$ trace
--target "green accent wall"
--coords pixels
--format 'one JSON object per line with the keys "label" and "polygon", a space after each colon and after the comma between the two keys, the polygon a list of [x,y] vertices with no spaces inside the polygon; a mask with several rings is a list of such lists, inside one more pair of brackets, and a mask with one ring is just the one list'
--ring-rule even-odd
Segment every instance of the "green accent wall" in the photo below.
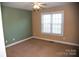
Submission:
{"label": "green accent wall", "polygon": [[[5,41],[5,45],[7,45],[20,40],[27,38],[31,36],[32,36],[32,11],[23,10],[9,7],[3,6],[2,7],[2,15],[3,25],[4,35]],[[7,39],[7,43],[6,41]],[[14,39],[16,40],[13,40]]]}

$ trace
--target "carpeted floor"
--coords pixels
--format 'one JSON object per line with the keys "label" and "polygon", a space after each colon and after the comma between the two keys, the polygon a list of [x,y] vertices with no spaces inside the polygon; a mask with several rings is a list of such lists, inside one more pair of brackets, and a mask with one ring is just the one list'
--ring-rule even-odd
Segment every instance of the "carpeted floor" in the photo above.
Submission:
{"label": "carpeted floor", "polygon": [[57,43],[48,41],[46,41],[38,39],[31,39],[26,41],[13,46],[6,48],[6,52],[8,57],[59,57],[62,56],[60,57],[68,56],[72,56],[70,57],[74,56],[78,56],[78,51],[79,51],[78,47],[71,46]]}

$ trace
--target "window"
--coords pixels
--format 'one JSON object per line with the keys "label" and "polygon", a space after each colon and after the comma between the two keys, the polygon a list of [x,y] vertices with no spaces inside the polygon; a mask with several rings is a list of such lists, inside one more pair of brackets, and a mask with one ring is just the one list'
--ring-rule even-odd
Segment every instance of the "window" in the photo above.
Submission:
{"label": "window", "polygon": [[52,13],[42,14],[41,19],[41,30],[43,33],[47,33],[52,34],[50,33],[55,34],[61,34],[62,36],[63,32],[63,18],[64,20],[63,12],[56,12]]}

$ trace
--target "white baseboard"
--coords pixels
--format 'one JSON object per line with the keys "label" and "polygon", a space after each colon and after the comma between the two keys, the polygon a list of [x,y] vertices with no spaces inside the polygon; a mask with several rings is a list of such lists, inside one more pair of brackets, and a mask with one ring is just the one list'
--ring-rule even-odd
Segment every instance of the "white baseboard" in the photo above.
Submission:
{"label": "white baseboard", "polygon": [[52,40],[44,38],[36,37],[38,36],[33,36],[33,38],[45,40],[49,41],[53,41],[53,42],[65,44],[74,46],[78,46],[79,48],[79,44],[68,42],[60,41],[56,40]]}
{"label": "white baseboard", "polygon": [[13,43],[6,46],[7,47],[5,48],[10,47],[12,46],[20,43],[33,38],[40,39],[48,41],[53,41],[53,42],[65,44],[74,46],[78,46],[79,48],[79,44],[68,42],[60,41],[56,40],[52,40],[44,38],[42,38],[35,36],[31,36],[31,37],[18,41]]}
{"label": "white baseboard", "polygon": [[32,36],[30,37],[29,37],[25,39],[15,42],[5,46],[6,48],[12,46],[20,43],[30,39],[34,37]]}

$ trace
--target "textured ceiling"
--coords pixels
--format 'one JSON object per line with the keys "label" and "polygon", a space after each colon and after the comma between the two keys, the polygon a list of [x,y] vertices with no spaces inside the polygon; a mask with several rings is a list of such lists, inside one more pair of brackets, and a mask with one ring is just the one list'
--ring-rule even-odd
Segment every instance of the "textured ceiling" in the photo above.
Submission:
{"label": "textured ceiling", "polygon": [[[22,9],[27,10],[32,10],[32,2],[3,2],[2,5],[10,7]],[[46,4],[47,8],[57,6],[68,4],[67,2],[42,2]]]}

